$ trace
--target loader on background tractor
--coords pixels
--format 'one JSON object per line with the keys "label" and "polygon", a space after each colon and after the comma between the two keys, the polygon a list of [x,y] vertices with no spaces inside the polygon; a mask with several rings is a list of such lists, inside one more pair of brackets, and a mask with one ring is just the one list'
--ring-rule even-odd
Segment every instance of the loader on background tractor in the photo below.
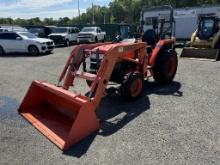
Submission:
{"label": "loader on background tractor", "polygon": [[[21,115],[50,140],[58,146],[61,150],[65,150],[74,144],[78,142],[100,128],[99,119],[96,114],[100,103],[104,95],[110,81],[120,84],[120,92],[121,96],[129,100],[134,100],[140,96],[144,86],[144,80],[152,76],[158,83],[162,83],[164,84],[172,82],[176,73],[178,62],[177,55],[173,46],[175,39],[166,39],[158,41],[154,48],[150,49],[145,42],[133,43],[126,42],[112,43],[101,43],[89,45],[79,45],[74,48],[69,57],[61,75],[60,76],[58,85],[54,85],[44,81],[33,81],[27,93],[18,110]],[[84,94],[77,94],[69,90],[75,83],[75,78],[80,78],[91,82],[90,85],[89,91]],[[92,63],[87,66],[90,56],[95,56],[96,60],[96,67],[94,73],[86,70],[91,67]]]}
{"label": "loader on background tractor", "polygon": [[202,16],[199,20],[198,29],[192,34],[190,43],[190,47],[186,47],[184,48],[180,57],[194,58],[205,59],[209,59],[213,61],[217,61],[219,59],[220,41],[220,23],[219,18],[218,18],[215,16]]}

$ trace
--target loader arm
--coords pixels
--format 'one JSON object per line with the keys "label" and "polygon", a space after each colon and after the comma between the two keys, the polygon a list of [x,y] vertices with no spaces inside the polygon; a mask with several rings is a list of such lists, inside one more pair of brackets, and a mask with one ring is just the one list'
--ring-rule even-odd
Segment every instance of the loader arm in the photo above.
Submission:
{"label": "loader arm", "polygon": [[191,37],[190,44],[191,48],[192,47],[194,42],[195,42],[198,31],[197,29],[195,32],[194,31]]}
{"label": "loader arm", "polygon": [[[104,93],[104,91],[109,80],[115,65],[118,61],[123,60],[128,60],[126,54],[127,56],[127,53],[134,51],[132,52],[138,51],[139,53],[138,62],[139,60],[140,69],[144,68],[140,66],[145,65],[147,64],[145,51],[146,47],[146,43],[138,43],[136,44],[128,44],[124,45],[114,46],[107,52],[103,61],[102,62],[98,71],[95,79],[91,86],[91,90],[90,92],[91,94],[95,92],[96,93],[95,98],[96,105],[99,105],[96,103],[99,103]],[[74,75],[73,70],[72,65],[78,62],[78,58],[74,58],[73,57],[70,65],[69,63],[69,66],[67,70],[65,80],[64,78],[64,83],[63,88],[67,90],[74,84],[74,80],[76,75]],[[76,72],[85,59],[81,58],[80,62],[78,64],[77,68],[73,68],[76,69],[74,72]],[[147,67],[145,67],[144,73],[147,73]],[[83,48],[88,48],[85,44]],[[79,55],[75,54],[74,57],[78,56]],[[79,48],[75,49],[79,51]],[[93,45],[92,47],[89,48],[93,48]],[[80,57],[82,56],[81,54]]]}
{"label": "loader arm", "polygon": [[111,43],[97,43],[99,44],[84,45],[80,45],[74,48],[71,53],[64,67],[58,80],[58,84],[61,83],[66,75],[68,68],[72,66],[71,65],[73,62],[74,59],[75,61],[74,60],[76,68],[77,70],[79,66],[77,65],[80,65],[83,59],[83,51],[86,49],[92,49],[98,46],[109,44]]}
{"label": "loader arm", "polygon": [[211,48],[219,48],[217,47],[216,46],[220,40],[219,41],[220,37],[220,31],[218,31],[215,35],[214,33],[213,40],[211,46]]}

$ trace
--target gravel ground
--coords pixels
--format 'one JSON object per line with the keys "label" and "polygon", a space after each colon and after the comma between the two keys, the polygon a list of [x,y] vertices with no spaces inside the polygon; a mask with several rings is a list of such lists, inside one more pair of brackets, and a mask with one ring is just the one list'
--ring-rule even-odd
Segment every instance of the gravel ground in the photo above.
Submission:
{"label": "gravel ground", "polygon": [[[165,86],[158,85],[152,81],[147,82],[145,88],[142,98],[134,102],[126,102],[118,96],[112,97],[105,97],[102,102],[99,111],[99,115],[102,120],[100,131],[92,135],[79,143],[66,152],[61,151],[41,134],[18,115],[17,109],[33,79],[47,80],[56,84],[58,75],[62,69],[72,47],[69,48],[57,48],[53,54],[39,57],[35,57],[16,55],[10,55],[6,57],[0,57],[0,164],[20,164],[24,165],[35,164],[89,164],[147,164],[180,165],[184,164],[195,165],[207,165],[211,164],[216,165],[220,165],[220,62],[199,61],[195,60],[180,59],[178,70],[175,80],[172,84]],[[76,88],[80,90],[84,90],[86,86],[85,82]]]}

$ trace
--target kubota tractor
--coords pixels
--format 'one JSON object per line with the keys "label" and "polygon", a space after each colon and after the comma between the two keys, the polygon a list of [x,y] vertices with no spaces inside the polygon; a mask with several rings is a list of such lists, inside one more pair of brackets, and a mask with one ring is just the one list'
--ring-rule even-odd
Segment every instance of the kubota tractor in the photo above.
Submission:
{"label": "kubota tractor", "polygon": [[[110,81],[114,82],[120,85],[120,92],[122,97],[130,100],[134,100],[140,96],[144,86],[144,80],[152,76],[158,83],[168,83],[172,82],[176,73],[178,62],[176,53],[173,47],[175,40],[173,39],[165,39],[160,41],[153,47],[147,46],[147,44],[143,42],[135,43],[124,42],[116,43],[103,43],[88,45],[79,45],[74,48],[67,62],[59,79],[59,85],[54,85],[44,81],[33,81],[18,111],[29,122],[62,150],[66,150],[71,146],[100,128],[99,120],[96,114],[100,103],[104,95]],[[77,94],[69,90],[68,89],[75,84],[75,78],[80,78],[88,81],[91,89],[84,94]],[[87,63],[92,55],[96,60],[93,67],[93,63]],[[92,68],[94,72],[90,72]]]}

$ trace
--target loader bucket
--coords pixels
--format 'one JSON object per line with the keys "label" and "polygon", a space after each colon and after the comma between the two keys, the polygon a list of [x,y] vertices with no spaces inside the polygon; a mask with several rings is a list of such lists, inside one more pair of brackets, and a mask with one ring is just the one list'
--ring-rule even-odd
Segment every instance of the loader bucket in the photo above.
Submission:
{"label": "loader bucket", "polygon": [[218,59],[219,53],[219,49],[203,48],[184,48],[181,55],[180,56],[180,57],[193,58],[204,59],[208,59],[213,61],[217,61]]}
{"label": "loader bucket", "polygon": [[33,82],[26,95],[18,111],[21,115],[50,140],[57,145],[60,149],[65,150],[82,139],[99,129],[99,121],[96,116],[95,112],[95,108],[92,104],[87,97],[81,95],[77,95],[73,93],[56,86],[50,84],[45,82],[33,81]]}

